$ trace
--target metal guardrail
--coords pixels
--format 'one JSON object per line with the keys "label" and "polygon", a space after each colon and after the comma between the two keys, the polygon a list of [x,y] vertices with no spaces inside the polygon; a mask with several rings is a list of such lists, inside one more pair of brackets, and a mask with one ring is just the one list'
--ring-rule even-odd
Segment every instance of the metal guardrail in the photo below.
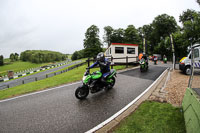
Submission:
{"label": "metal guardrail", "polygon": [[44,79],[55,76],[56,75],[58,75],[69,71],[79,67],[80,66],[84,65],[85,64],[87,63],[85,62],[78,64],[73,66],[61,71],[57,72],[44,75],[40,76],[27,79],[21,81],[17,81],[17,82],[5,85],[0,86],[0,90],[1,90],[13,87],[20,85],[25,84],[32,82],[33,82]]}

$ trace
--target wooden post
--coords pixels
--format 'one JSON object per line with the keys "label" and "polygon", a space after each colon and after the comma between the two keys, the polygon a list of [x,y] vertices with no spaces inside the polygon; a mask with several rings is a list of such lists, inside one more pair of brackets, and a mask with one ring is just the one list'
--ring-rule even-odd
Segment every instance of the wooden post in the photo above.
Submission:
{"label": "wooden post", "polygon": [[128,68],[128,56],[126,56],[126,68]]}
{"label": "wooden post", "polygon": [[113,59],[112,54],[111,56],[111,69],[113,69],[113,63],[112,65]]}
{"label": "wooden post", "polygon": [[88,68],[90,65],[90,58],[88,58],[87,62],[88,60]]}

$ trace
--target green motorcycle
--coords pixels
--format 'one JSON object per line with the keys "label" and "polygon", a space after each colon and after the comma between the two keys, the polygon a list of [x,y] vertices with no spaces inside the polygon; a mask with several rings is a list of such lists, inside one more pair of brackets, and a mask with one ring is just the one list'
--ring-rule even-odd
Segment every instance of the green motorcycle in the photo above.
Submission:
{"label": "green motorcycle", "polygon": [[108,86],[106,86],[102,83],[101,79],[102,77],[102,73],[100,71],[96,71],[91,74],[88,68],[85,73],[82,80],[83,82],[82,86],[80,86],[76,89],[75,94],[76,98],[81,100],[86,98],[88,96],[89,92],[91,93],[95,93],[100,91],[104,89],[105,87],[105,89],[109,89],[113,88],[113,87],[115,84],[116,71],[115,69],[111,69],[110,73],[106,78],[106,80],[108,84]]}
{"label": "green motorcycle", "polygon": [[163,62],[166,63],[167,63],[167,58],[165,58],[167,57],[163,58]]}
{"label": "green motorcycle", "polygon": [[148,70],[148,66],[145,60],[146,59],[141,59],[139,63],[140,63],[140,71],[143,72]]}

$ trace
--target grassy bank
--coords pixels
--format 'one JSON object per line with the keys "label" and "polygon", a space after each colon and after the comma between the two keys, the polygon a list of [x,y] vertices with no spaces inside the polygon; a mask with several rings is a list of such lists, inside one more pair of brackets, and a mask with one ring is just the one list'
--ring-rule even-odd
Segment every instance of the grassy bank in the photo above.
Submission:
{"label": "grassy bank", "polygon": [[[3,90],[0,90],[0,99],[4,99],[20,95],[32,92],[41,90],[52,87],[57,86],[64,84],[73,82],[81,80],[87,66],[88,65],[83,65],[82,67],[76,68],[72,70],[55,76],[45,79],[34,82],[29,83],[14,87]],[[125,68],[125,66],[115,66],[114,68],[119,70]],[[94,68],[96,69],[92,69],[91,72],[94,71],[98,70],[100,68]]]}
{"label": "grassy bank", "polygon": [[112,132],[117,133],[139,133],[137,132],[144,133],[186,133],[184,119],[183,113],[180,108],[176,108],[171,105],[166,103],[162,103],[150,101],[145,101],[145,102],[141,104],[137,110],[131,115],[121,122],[119,126]]}

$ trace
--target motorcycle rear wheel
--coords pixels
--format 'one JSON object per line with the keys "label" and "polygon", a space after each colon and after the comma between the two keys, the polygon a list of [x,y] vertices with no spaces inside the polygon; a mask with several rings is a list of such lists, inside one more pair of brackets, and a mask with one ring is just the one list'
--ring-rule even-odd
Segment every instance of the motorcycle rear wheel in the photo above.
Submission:
{"label": "motorcycle rear wheel", "polygon": [[112,80],[112,82],[110,82],[110,88],[108,89],[112,89],[115,84],[115,77],[113,77],[109,80]]}
{"label": "motorcycle rear wheel", "polygon": [[83,86],[81,86],[77,88],[75,92],[75,94],[76,98],[81,100],[85,99],[88,95],[89,93],[89,89]]}

